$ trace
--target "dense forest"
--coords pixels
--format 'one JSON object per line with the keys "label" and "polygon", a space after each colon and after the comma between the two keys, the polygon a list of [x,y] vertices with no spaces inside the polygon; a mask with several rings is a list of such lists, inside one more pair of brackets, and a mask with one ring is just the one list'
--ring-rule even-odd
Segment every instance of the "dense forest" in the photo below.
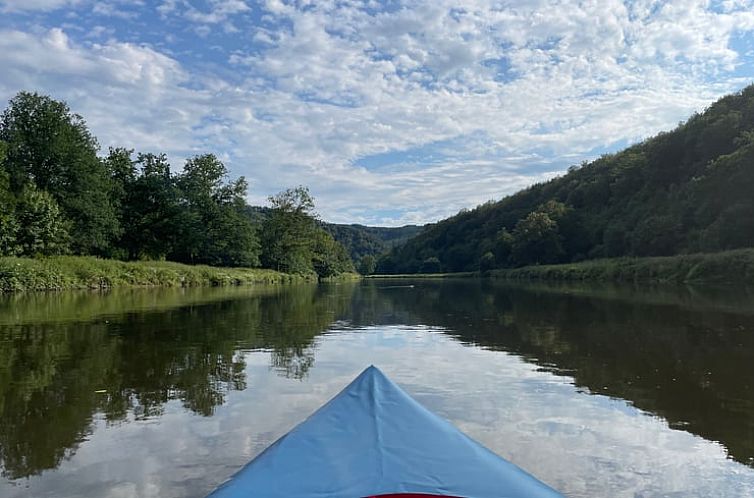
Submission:
{"label": "dense forest", "polygon": [[[331,235],[335,240],[344,247],[358,271],[363,274],[371,274],[375,271],[377,258],[390,250],[403,244],[420,233],[428,226],[407,225],[399,227],[384,227],[368,226],[357,224],[336,224],[318,220],[319,226]],[[263,225],[272,214],[272,208],[261,206],[246,206],[245,213],[255,224]]]}
{"label": "dense forest", "polygon": [[670,132],[663,133],[621,151],[569,169],[565,175],[529,188],[496,202],[490,202],[437,223],[407,243],[379,259],[376,271],[383,273],[452,272],[571,262],[600,258],[626,256],[657,256],[717,251],[754,246],[754,86],[749,86],[738,93],[724,97]]}
{"label": "dense forest", "polygon": [[314,214],[314,201],[306,187],[291,188],[269,198],[270,206],[264,219],[252,217],[245,201],[248,184],[243,177],[231,180],[226,166],[213,154],[201,154],[188,159],[179,173],[173,172],[165,154],[111,148],[104,157],[99,157],[99,146],[82,117],[72,112],[65,103],[34,93],[22,92],[13,98],[0,117],[0,256],[40,256],[64,254],[88,255],[127,260],[168,260],[186,263],[219,266],[263,267],[291,273],[315,272],[324,277],[354,270],[345,248],[320,226]]}
{"label": "dense forest", "polygon": [[409,225],[398,227],[374,227],[355,224],[340,224],[322,223],[322,227],[346,248],[361,274],[371,274],[375,270],[377,258],[391,249],[400,246],[423,231],[426,226]]}

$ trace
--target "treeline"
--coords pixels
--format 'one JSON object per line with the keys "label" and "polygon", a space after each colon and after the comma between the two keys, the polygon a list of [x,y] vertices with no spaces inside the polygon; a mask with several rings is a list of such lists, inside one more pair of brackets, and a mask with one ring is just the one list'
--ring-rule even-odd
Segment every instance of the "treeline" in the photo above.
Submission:
{"label": "treeline", "polygon": [[377,271],[382,273],[448,272],[485,270],[541,264],[552,264],[621,256],[658,256],[727,250],[754,246],[754,85],[723,98],[676,128],[616,153],[570,169],[567,175],[531,187],[497,202],[489,202],[470,211],[464,211],[433,226],[403,246],[395,249],[378,261]]}
{"label": "treeline", "polygon": [[98,157],[99,147],[82,117],[71,112],[66,104],[35,93],[22,92],[12,99],[0,118],[0,256],[92,255],[125,260],[168,260],[192,264],[240,267],[263,267],[291,273],[315,272],[322,277],[354,270],[344,248],[317,224],[312,196],[305,187],[292,188],[270,197],[269,215],[262,220],[251,216],[245,201],[248,184],[243,177],[231,181],[227,167],[213,154],[196,155],[186,161],[181,172],[174,174],[165,154],[144,153],[122,148],[110,148],[106,156]]}
{"label": "treeline", "polygon": [[419,234],[426,227],[414,225],[408,225],[400,227],[374,227],[355,224],[340,224],[322,223],[323,228],[345,247],[359,272],[363,274],[370,274],[375,271],[377,258],[392,249],[403,244],[411,238]]}

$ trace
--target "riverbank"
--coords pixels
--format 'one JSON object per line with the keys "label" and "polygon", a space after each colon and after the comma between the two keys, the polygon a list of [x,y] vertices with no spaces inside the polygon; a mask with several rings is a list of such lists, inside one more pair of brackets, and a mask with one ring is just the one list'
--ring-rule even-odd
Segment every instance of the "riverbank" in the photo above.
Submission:
{"label": "riverbank", "polygon": [[376,274],[364,276],[364,278],[371,279],[438,279],[455,278],[478,277],[480,273],[476,272],[457,272],[453,273],[428,273],[406,274]]}
{"label": "riverbank", "polygon": [[489,272],[489,277],[513,280],[626,282],[679,283],[705,283],[716,284],[739,283],[754,283],[754,249],[741,249],[716,253],[680,255],[663,257],[625,258],[603,259],[570,264],[531,266],[513,269],[502,269]]}
{"label": "riverbank", "polygon": [[219,286],[261,284],[276,284],[300,282],[317,282],[317,274],[287,274],[271,270],[251,268],[223,268],[197,265],[195,266],[163,261],[127,262],[79,256],[59,256],[39,259],[6,257],[0,259],[0,292],[7,292],[61,290],[76,289],[102,289],[118,287],[172,287]]}

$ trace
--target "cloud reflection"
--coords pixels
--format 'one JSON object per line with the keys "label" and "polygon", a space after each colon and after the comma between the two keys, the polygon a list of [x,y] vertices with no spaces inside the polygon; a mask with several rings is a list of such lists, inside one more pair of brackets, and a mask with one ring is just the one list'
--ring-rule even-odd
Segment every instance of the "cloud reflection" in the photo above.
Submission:
{"label": "cloud reflection", "polygon": [[603,496],[626,497],[672,496],[754,496],[754,470],[728,459],[722,445],[669,427],[664,420],[641,411],[622,400],[580,392],[569,377],[548,373],[512,354],[463,345],[438,329],[422,326],[378,326],[344,330],[341,325],[339,332],[318,337],[316,366],[304,380],[281,377],[270,368],[270,353],[254,351],[245,354],[247,390],[230,392],[224,405],[218,407],[213,417],[201,417],[185,410],[177,400],[167,403],[162,417],[107,427],[100,421],[87,442],[54,472],[48,472],[17,487],[0,484],[1,496],[201,497],[340,390],[367,365],[376,364],[428,408],[451,420],[463,431],[571,497]]}

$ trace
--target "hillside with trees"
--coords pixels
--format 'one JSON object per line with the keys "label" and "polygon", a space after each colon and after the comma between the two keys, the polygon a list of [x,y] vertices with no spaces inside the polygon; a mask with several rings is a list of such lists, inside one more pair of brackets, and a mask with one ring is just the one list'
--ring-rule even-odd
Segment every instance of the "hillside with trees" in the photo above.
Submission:
{"label": "hillside with trees", "polygon": [[[336,224],[318,220],[318,225],[336,241],[345,248],[357,271],[363,274],[370,274],[374,272],[378,258],[392,249],[403,244],[420,233],[428,226],[407,225],[399,227],[384,227],[368,226],[357,224]],[[271,207],[261,206],[246,206],[245,215],[255,224],[262,226],[273,213]]]}
{"label": "hillside with trees", "polygon": [[572,168],[563,176],[533,186],[496,202],[490,202],[441,221],[380,259],[377,266],[378,273],[455,272],[574,262],[592,259],[625,256],[659,256],[720,251],[754,246],[754,85],[722,98],[702,113],[696,114],[672,131],[663,133],[621,151]]}
{"label": "hillside with trees", "polygon": [[323,223],[322,227],[345,247],[358,270],[363,274],[371,274],[375,270],[377,258],[394,248],[403,244],[423,231],[427,226],[408,225],[400,227],[375,227],[356,224],[339,224]]}
{"label": "hillside with trees", "polygon": [[323,278],[354,270],[345,248],[320,226],[314,212],[314,201],[306,187],[288,189],[270,198],[269,216],[263,221],[248,216],[249,208],[245,201],[248,184],[244,178],[230,179],[227,167],[214,154],[200,154],[188,159],[179,173],[173,172],[165,154],[111,148],[104,157],[99,156],[99,146],[82,117],[72,112],[65,103],[35,93],[21,92],[11,100],[0,118],[0,256],[90,255],[121,260],[166,260],[190,264],[236,267],[263,267],[291,273],[315,272]]}

